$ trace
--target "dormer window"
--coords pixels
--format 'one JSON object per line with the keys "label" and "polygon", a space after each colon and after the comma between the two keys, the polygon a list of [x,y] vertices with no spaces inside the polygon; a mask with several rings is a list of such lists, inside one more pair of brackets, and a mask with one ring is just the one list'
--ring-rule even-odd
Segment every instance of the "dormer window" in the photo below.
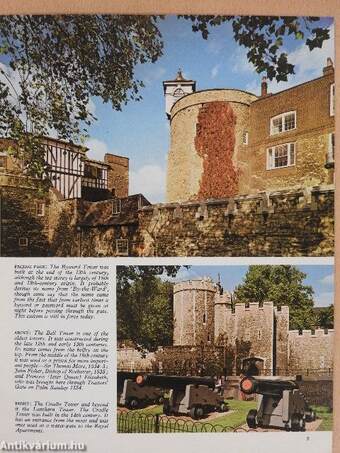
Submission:
{"label": "dormer window", "polygon": [[335,114],[335,83],[332,83],[330,86],[330,116],[334,116]]}
{"label": "dormer window", "polygon": [[296,129],[296,112],[294,111],[290,111],[292,112],[287,112],[276,116],[271,118],[270,123],[270,135],[274,135],[292,130]]}

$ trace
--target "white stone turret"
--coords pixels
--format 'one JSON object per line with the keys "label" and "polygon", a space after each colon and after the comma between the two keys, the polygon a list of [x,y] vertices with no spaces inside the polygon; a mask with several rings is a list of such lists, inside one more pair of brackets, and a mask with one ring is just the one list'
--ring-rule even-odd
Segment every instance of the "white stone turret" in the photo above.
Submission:
{"label": "white stone turret", "polygon": [[183,77],[181,69],[179,69],[176,78],[172,80],[163,81],[163,86],[165,99],[165,103],[166,113],[169,120],[170,118],[170,111],[174,103],[178,100],[184,96],[192,93],[196,91],[196,82],[193,80],[188,80]]}

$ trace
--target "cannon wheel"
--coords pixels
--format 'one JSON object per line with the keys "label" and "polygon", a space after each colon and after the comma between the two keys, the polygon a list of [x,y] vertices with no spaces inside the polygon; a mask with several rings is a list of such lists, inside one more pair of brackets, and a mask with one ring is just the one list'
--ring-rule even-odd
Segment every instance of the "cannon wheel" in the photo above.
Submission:
{"label": "cannon wheel", "polygon": [[165,399],[163,403],[163,413],[168,416],[171,415],[171,412],[169,400]]}
{"label": "cannon wheel", "polygon": [[301,414],[295,413],[292,415],[291,422],[291,430],[294,431],[304,431],[305,429],[305,421]]}
{"label": "cannon wheel", "polygon": [[257,423],[256,419],[257,415],[257,411],[256,409],[252,409],[248,412],[247,419],[246,417],[247,424],[249,428],[254,429],[257,427]]}
{"label": "cannon wheel", "polygon": [[135,409],[136,409],[140,406],[140,402],[139,402],[138,398],[133,398],[133,397],[129,399],[127,403],[127,407],[132,410]]}
{"label": "cannon wheel", "polygon": [[156,400],[155,402],[160,405],[164,403],[165,400],[163,396],[159,396]]}
{"label": "cannon wheel", "polygon": [[227,412],[229,408],[227,403],[223,402],[221,404],[220,402],[219,409],[218,407],[219,412]]}
{"label": "cannon wheel", "polygon": [[306,411],[305,412],[305,420],[308,422],[312,422],[316,420],[316,414],[314,410],[310,409]]}
{"label": "cannon wheel", "polygon": [[198,405],[194,405],[190,410],[190,415],[193,419],[197,420],[202,418],[204,414],[204,410],[202,406]]}

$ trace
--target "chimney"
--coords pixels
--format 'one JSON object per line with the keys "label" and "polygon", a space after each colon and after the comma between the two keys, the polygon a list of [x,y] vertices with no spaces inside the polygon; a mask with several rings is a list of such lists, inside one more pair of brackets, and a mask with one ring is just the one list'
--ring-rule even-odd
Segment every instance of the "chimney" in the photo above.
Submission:
{"label": "chimney", "polygon": [[327,60],[326,66],[323,69],[323,74],[326,75],[333,74],[334,72],[334,68],[332,59],[328,57]]}
{"label": "chimney", "polygon": [[267,96],[267,90],[268,86],[267,85],[267,81],[266,77],[264,77],[262,78],[261,89],[261,97],[263,97]]}

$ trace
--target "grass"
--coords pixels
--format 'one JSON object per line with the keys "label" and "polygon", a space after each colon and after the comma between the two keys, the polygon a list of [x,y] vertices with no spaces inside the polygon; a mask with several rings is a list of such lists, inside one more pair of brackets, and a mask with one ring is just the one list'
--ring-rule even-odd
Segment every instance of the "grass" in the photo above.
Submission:
{"label": "grass", "polygon": [[[248,401],[228,400],[228,403],[230,412],[210,420],[201,419],[199,423],[195,423],[195,430],[200,431],[210,431],[214,426],[232,431],[234,428],[238,428],[246,423],[246,417],[250,409],[256,408],[257,403],[254,401]],[[145,432],[142,427],[143,425],[142,420],[138,421],[138,414],[143,414],[144,417],[150,416],[147,423],[146,433],[153,429],[152,419],[154,415],[160,415],[163,413],[161,404],[156,406],[151,406],[141,409],[133,411],[133,418],[129,424],[129,428],[136,432]],[[161,419],[160,428],[160,432],[164,431],[171,432],[185,431],[192,432],[192,424],[190,420],[187,422],[183,421],[183,417],[170,417],[169,419],[165,418]],[[316,429],[319,431],[331,431],[333,423],[333,415],[327,406],[312,406],[316,413],[318,418],[322,418],[322,424]],[[127,428],[122,425],[121,432],[127,432]]]}
{"label": "grass", "polygon": [[[215,427],[220,430],[223,428],[232,431],[233,429],[245,424],[247,414],[249,410],[256,407],[256,402],[252,401],[244,401],[228,400],[229,410],[231,412],[216,418],[208,420],[202,419],[194,424],[197,431],[209,431]],[[193,424],[190,419],[186,422],[182,422],[183,417],[171,417],[168,419],[164,419],[161,423],[160,431],[162,431],[162,425],[164,426],[163,430],[180,431],[191,431]],[[151,406],[141,409],[133,411],[135,415],[136,420],[133,420],[130,426],[133,430],[137,429],[138,421],[138,414],[142,414],[146,416],[152,416],[163,413],[161,404],[157,406]]]}
{"label": "grass", "polygon": [[322,423],[321,424],[317,429],[317,431],[332,431],[333,427],[333,414],[328,407],[324,406],[312,406],[312,407],[316,413],[317,417],[322,419]]}

